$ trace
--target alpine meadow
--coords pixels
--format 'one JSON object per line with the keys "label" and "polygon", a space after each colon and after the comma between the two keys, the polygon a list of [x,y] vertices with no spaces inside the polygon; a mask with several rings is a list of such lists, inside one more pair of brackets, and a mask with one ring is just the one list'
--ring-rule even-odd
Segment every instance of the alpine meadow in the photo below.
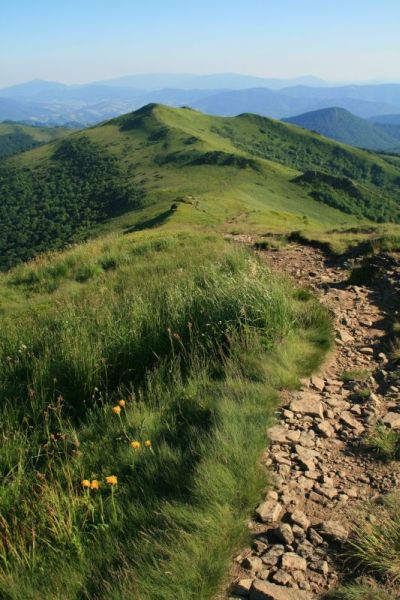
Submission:
{"label": "alpine meadow", "polygon": [[[397,600],[400,594],[400,87],[395,78],[399,8],[389,0],[379,10],[368,1],[345,12],[329,1],[323,9],[312,0],[266,7],[257,1],[195,5],[155,0],[151,9],[116,0],[113,7],[91,1],[66,7],[41,0],[34,9],[22,0],[6,7],[0,40],[4,56],[0,79],[0,600]],[[300,64],[303,73],[325,71],[326,79],[297,73]]]}

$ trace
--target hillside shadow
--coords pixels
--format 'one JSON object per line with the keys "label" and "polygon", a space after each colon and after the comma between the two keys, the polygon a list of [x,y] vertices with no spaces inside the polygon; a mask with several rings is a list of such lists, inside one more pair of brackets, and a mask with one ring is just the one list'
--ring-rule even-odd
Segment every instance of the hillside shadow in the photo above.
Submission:
{"label": "hillside shadow", "polygon": [[164,224],[176,211],[177,207],[173,204],[170,208],[152,218],[142,221],[134,225],[128,227],[124,229],[123,233],[126,234],[141,231],[158,227]]}

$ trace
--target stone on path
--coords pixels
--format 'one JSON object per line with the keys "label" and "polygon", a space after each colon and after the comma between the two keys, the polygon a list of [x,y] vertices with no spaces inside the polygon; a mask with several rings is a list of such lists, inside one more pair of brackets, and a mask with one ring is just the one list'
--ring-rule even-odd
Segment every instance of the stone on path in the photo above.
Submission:
{"label": "stone on path", "polygon": [[304,470],[309,471],[313,471],[315,466],[315,459],[319,456],[318,452],[308,448],[305,448],[299,445],[295,445],[295,449],[297,456],[297,458]]}
{"label": "stone on path", "polygon": [[232,591],[235,595],[240,596],[248,596],[251,588],[252,587],[253,579],[247,578],[249,579],[241,579],[234,584]]}
{"label": "stone on path", "polygon": [[279,425],[275,425],[267,430],[267,434],[269,439],[271,442],[280,443],[285,443],[287,440],[287,436],[288,430],[283,426]]}
{"label": "stone on path", "polygon": [[272,577],[273,581],[282,586],[285,586],[289,584],[289,583],[292,579],[291,575],[285,571],[284,572],[281,568]]}
{"label": "stone on path", "polygon": [[295,510],[297,511],[292,512],[291,517],[292,522],[298,525],[304,529],[305,530],[309,529],[310,523],[310,522],[306,515],[301,511],[299,510]]}
{"label": "stone on path", "polygon": [[320,423],[318,423],[316,428],[318,432],[322,434],[322,436],[326,438],[330,438],[334,436],[335,431],[331,424],[327,421],[323,421]]}
{"label": "stone on path", "polygon": [[299,394],[299,398],[292,400],[290,406],[290,410],[297,413],[323,418],[323,404],[317,394],[306,392],[302,392],[304,393]]}
{"label": "stone on path", "polygon": [[359,434],[363,433],[365,429],[363,425],[349,412],[347,411],[343,411],[340,416],[341,421],[345,423],[346,425],[352,429],[358,434]]}
{"label": "stone on path", "polygon": [[353,336],[350,335],[347,331],[343,330],[339,330],[337,333],[340,340],[345,344],[353,342],[354,340]]}
{"label": "stone on path", "polygon": [[325,380],[320,377],[314,375],[312,376],[311,377],[311,383],[313,386],[315,388],[320,391],[323,391],[325,387]]}
{"label": "stone on path", "polygon": [[306,571],[307,567],[307,563],[305,559],[297,554],[293,552],[286,552],[282,557],[282,568],[287,571],[291,572],[292,571]]}
{"label": "stone on path", "polygon": [[278,521],[283,508],[281,504],[273,499],[270,499],[265,502],[260,504],[256,510],[256,513],[259,517],[262,522],[267,523],[273,523]]}
{"label": "stone on path", "polygon": [[249,596],[250,600],[311,600],[312,596],[306,592],[296,589],[292,590],[289,588],[276,585],[263,581],[255,580],[250,590],[250,594]]}
{"label": "stone on path", "polygon": [[258,573],[263,567],[263,563],[260,557],[256,556],[249,556],[244,559],[242,565],[245,569],[254,573]]}
{"label": "stone on path", "polygon": [[324,521],[320,529],[320,532],[322,536],[330,538],[336,541],[343,542],[347,540],[349,533],[347,529],[340,523],[335,521]]}
{"label": "stone on path", "polygon": [[293,543],[294,539],[294,535],[292,530],[289,524],[287,523],[282,523],[279,528],[277,532],[277,536],[285,543],[289,545]]}
{"label": "stone on path", "polygon": [[400,429],[400,413],[390,412],[389,412],[383,417],[382,422],[389,427],[394,430]]}

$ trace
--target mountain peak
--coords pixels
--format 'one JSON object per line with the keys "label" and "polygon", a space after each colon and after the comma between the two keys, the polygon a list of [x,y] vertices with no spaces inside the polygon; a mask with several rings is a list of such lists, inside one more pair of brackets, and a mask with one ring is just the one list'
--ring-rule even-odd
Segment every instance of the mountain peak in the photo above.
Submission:
{"label": "mountain peak", "polygon": [[384,128],[378,124],[374,124],[366,120],[356,116],[344,108],[334,106],[332,107],[316,110],[283,120],[284,121],[304,128],[341,142],[355,146],[373,150],[392,150],[400,146],[400,133],[398,129],[394,128]]}

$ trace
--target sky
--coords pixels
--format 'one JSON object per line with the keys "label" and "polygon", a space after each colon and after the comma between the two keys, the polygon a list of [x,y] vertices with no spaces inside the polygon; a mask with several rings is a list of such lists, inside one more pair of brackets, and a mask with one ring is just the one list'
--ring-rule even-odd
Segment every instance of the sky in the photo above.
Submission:
{"label": "sky", "polygon": [[314,75],[330,81],[400,81],[400,0],[119,0],[0,0],[0,87],[36,78],[71,83],[81,83],[139,73],[160,72],[197,74],[231,72],[282,78],[304,75]]}

